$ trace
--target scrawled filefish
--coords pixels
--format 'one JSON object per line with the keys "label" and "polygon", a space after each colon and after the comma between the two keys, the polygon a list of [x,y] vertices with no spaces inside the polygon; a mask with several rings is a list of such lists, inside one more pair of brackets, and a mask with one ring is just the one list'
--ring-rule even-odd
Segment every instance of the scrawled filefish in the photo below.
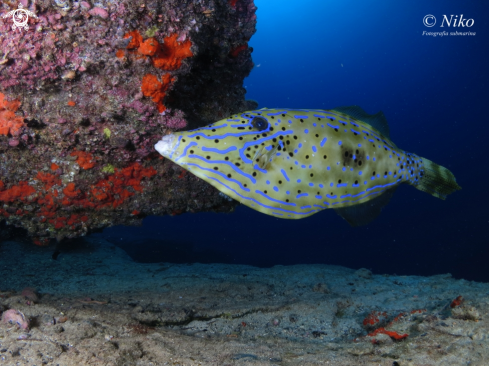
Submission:
{"label": "scrawled filefish", "polygon": [[357,106],[323,110],[262,109],[240,113],[203,128],[167,135],[155,145],[156,151],[212,185],[225,194],[254,209],[272,216],[289,219],[298,219],[306,217],[327,208],[333,208],[353,226],[365,224],[374,219],[388,201],[397,186],[402,183],[407,183],[438,198],[445,199],[448,194],[460,189],[453,174],[447,169],[415,154],[400,149],[390,140],[387,122],[382,112],[370,115]]}

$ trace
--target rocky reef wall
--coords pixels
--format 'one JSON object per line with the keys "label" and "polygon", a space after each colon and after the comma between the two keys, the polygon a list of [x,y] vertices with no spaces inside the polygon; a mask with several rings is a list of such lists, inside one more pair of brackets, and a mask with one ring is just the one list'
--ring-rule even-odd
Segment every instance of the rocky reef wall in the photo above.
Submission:
{"label": "rocky reef wall", "polygon": [[242,83],[252,68],[251,49],[247,43],[255,31],[256,19],[253,0],[153,0],[121,1],[20,0],[1,2],[0,8],[0,58],[0,240],[20,233],[38,245],[47,245],[51,239],[75,238],[112,225],[138,225],[146,215],[161,215],[203,211],[231,211],[235,205],[212,187],[158,155],[152,147],[160,138],[174,130],[195,128],[223,118],[233,113],[255,107],[254,102],[245,101]]}

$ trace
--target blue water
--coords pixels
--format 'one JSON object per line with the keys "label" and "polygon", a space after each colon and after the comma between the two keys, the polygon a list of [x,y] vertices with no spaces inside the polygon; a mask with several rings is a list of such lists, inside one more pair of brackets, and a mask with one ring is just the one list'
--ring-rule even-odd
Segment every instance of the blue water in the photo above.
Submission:
{"label": "blue water", "polygon": [[[186,214],[175,217],[147,217],[142,228],[106,228],[104,235],[127,249],[134,258],[141,261],[212,262],[242,263],[262,266],[303,263],[327,263],[355,268],[366,267],[377,273],[429,275],[450,272],[456,277],[489,282],[489,222],[487,185],[489,181],[488,149],[489,121],[486,110],[489,103],[489,52],[489,3],[481,1],[345,1],[303,0],[299,1],[255,0],[258,10],[257,32],[250,41],[255,67],[244,83],[248,99],[256,99],[261,107],[313,108],[324,109],[356,104],[372,114],[382,110],[389,122],[392,140],[401,148],[427,158],[450,169],[463,189],[442,201],[408,186],[400,186],[390,203],[374,222],[364,227],[352,228],[331,209],[302,220],[283,220],[264,215],[242,206],[231,214]],[[443,16],[460,15],[475,22],[471,28],[440,27]],[[423,36],[423,31],[476,32],[476,36]],[[438,22],[431,29],[423,25],[423,17],[433,14]],[[141,243],[134,247],[134,239]]]}

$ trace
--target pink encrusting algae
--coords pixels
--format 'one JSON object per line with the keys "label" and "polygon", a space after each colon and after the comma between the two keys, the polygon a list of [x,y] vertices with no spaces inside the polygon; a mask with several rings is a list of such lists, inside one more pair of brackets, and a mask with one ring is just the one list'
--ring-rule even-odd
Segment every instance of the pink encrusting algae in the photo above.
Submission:
{"label": "pink encrusting algae", "polygon": [[20,329],[24,330],[28,330],[30,325],[30,324],[29,320],[25,317],[23,313],[17,310],[13,309],[10,309],[2,313],[2,322],[9,324],[15,325]]}

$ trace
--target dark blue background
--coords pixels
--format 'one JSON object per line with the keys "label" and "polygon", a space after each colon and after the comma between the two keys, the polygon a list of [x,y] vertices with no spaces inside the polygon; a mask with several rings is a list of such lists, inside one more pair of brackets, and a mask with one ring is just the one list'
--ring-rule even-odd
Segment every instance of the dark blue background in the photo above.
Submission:
{"label": "dark blue background", "polygon": [[[244,83],[248,91],[247,98],[257,100],[261,107],[309,108],[324,109],[355,104],[372,113],[383,110],[389,122],[392,140],[400,147],[436,162],[452,170],[463,189],[442,201],[408,186],[401,186],[378,219],[366,227],[352,228],[331,209],[302,220],[283,220],[264,215],[242,206],[234,214],[186,214],[176,217],[148,217],[141,228],[117,227],[106,229],[103,235],[126,249],[137,261],[224,262],[269,266],[277,264],[319,263],[370,268],[375,273],[389,273],[426,275],[450,272],[455,276],[489,282],[489,223],[488,206],[489,162],[488,158],[489,120],[487,110],[489,103],[488,51],[489,41],[489,3],[481,1],[393,1],[255,0],[258,10],[257,32],[250,41],[255,68]],[[439,28],[443,14],[475,19],[472,28]],[[477,36],[457,36],[435,37],[423,36],[422,31],[475,31]],[[438,20],[433,28],[423,26],[423,17],[432,13]]]}

